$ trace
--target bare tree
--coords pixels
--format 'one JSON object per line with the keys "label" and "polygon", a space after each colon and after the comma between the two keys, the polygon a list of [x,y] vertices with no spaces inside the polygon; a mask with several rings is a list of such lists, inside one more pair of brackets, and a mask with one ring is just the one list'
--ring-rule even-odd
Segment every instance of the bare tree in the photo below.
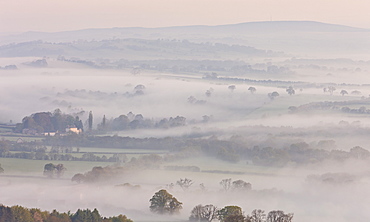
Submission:
{"label": "bare tree", "polygon": [[266,215],[264,211],[259,209],[256,209],[252,211],[251,216],[248,217],[250,221],[251,222],[265,222],[266,220]]}
{"label": "bare tree", "polygon": [[213,205],[209,205],[201,206],[203,205],[198,205],[194,207],[189,218],[190,221],[207,222],[209,222],[217,218],[218,214],[217,215],[218,209]]}
{"label": "bare tree", "polygon": [[180,178],[181,179],[177,181],[176,184],[180,186],[184,191],[188,190],[188,189],[193,183],[191,179],[185,178],[184,179]]}
{"label": "bare tree", "polygon": [[291,222],[293,217],[293,214],[291,213],[286,214],[282,211],[280,210],[276,210],[278,211],[270,211],[268,214],[266,222]]}
{"label": "bare tree", "polygon": [[227,178],[229,179],[225,179],[221,180],[219,184],[220,184],[224,191],[228,191],[231,187],[231,178]]}

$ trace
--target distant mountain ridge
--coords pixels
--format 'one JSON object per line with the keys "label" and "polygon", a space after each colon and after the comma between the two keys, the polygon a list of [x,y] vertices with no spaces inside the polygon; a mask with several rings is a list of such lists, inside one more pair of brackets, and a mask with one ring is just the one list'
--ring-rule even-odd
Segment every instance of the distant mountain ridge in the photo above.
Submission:
{"label": "distant mountain ridge", "polygon": [[201,25],[189,26],[182,26],[151,28],[129,27],[103,28],[85,29],[72,31],[54,32],[49,33],[45,32],[28,32],[17,35],[5,36],[0,36],[0,45],[14,44],[39,40],[51,43],[69,43],[77,41],[95,41],[125,39],[159,40],[176,40],[178,41],[187,40],[194,43],[208,43],[213,44],[218,43],[230,45],[240,45],[278,52],[280,51],[290,53],[328,54],[342,57],[348,54],[369,55],[370,41],[370,29],[357,28],[341,25],[332,24],[310,21],[267,21],[263,22],[248,22],[244,23],[210,26]]}
{"label": "distant mountain ridge", "polygon": [[223,28],[232,30],[233,29],[245,30],[254,31],[284,31],[315,32],[319,31],[326,32],[347,32],[370,31],[369,29],[358,28],[349,26],[334,24],[325,23],[313,21],[262,21],[258,22],[248,22],[242,23],[221,25],[211,26],[184,26],[164,27],[159,29],[170,29],[174,28],[174,29],[178,28],[211,29]]}
{"label": "distant mountain ridge", "polygon": [[259,22],[248,22],[244,23],[210,26],[203,25],[185,26],[162,27],[156,28],[126,27],[102,28],[83,29],[71,31],[53,32],[33,32],[33,31],[22,33],[17,35],[5,36],[0,37],[0,44],[15,43],[36,40],[63,42],[72,41],[81,39],[90,40],[94,39],[99,40],[113,38],[148,38],[152,39],[164,37],[167,35],[171,38],[212,34],[225,35],[239,34],[289,32],[370,32],[370,29],[355,28],[348,26],[331,24],[312,21],[263,21]]}

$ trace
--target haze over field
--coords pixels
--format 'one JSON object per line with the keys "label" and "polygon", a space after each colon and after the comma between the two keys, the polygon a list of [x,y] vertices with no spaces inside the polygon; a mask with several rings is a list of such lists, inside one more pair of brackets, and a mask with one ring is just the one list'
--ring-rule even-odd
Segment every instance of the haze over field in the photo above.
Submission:
{"label": "haze over field", "polygon": [[[245,217],[255,209],[263,209],[267,215],[270,211],[278,210],[294,214],[293,221],[305,222],[314,221],[369,221],[370,217],[367,207],[370,203],[369,177],[370,89],[370,25],[368,18],[369,2],[360,0],[350,2],[326,1],[201,1],[177,1],[158,0],[86,2],[54,1],[18,1],[2,0],[0,11],[0,42],[0,174],[0,204],[64,212],[97,208],[103,216],[124,214],[134,221],[188,221],[194,206],[212,204],[220,209],[226,206],[240,206]],[[161,189],[165,189],[183,204],[179,214],[158,214],[149,208],[151,197]],[[180,183],[185,177],[193,182],[187,187]],[[46,167],[50,162],[54,168],[49,172]]]}

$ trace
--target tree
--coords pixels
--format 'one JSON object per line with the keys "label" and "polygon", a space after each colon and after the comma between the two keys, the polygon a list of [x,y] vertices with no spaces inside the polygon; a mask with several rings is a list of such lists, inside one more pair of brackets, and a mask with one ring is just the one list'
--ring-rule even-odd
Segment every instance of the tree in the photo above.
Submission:
{"label": "tree", "polygon": [[293,87],[291,86],[289,86],[286,90],[286,92],[290,95],[294,95],[295,93],[295,91]]}
{"label": "tree", "polygon": [[361,95],[361,92],[357,90],[355,90],[350,93],[353,95]]}
{"label": "tree", "polygon": [[21,206],[12,206],[11,208],[12,220],[9,221],[20,222],[33,222],[34,220],[32,216],[32,215],[29,210]]}
{"label": "tree", "polygon": [[88,209],[84,210],[79,209],[72,215],[71,216],[72,222],[88,222],[86,221],[93,222],[101,222],[102,220],[102,219],[97,209],[96,208],[92,211]]}
{"label": "tree", "polygon": [[251,222],[265,222],[266,220],[266,215],[264,211],[259,209],[256,209],[252,211],[251,216],[248,217],[250,221]]}
{"label": "tree", "polygon": [[174,197],[165,190],[163,189],[154,194],[152,198],[149,200],[151,204],[149,209],[153,212],[161,214],[171,214],[178,213],[181,208],[182,210],[182,203],[180,202]]}
{"label": "tree", "polygon": [[254,87],[249,87],[248,89],[252,95],[253,94],[256,92],[256,88]]}
{"label": "tree", "polygon": [[225,179],[221,180],[219,184],[220,184],[224,191],[228,191],[231,187],[231,178],[227,178],[229,179]]}
{"label": "tree", "polygon": [[224,221],[225,222],[249,222],[248,218],[243,215],[231,215],[227,217],[226,217]]}
{"label": "tree", "polygon": [[4,173],[4,169],[1,167],[1,163],[0,165],[0,173]]}
{"label": "tree", "polygon": [[131,70],[131,74],[135,75],[140,74],[141,71],[139,67],[135,67]]}
{"label": "tree", "polygon": [[130,219],[129,219],[124,215],[121,214],[118,216],[106,218],[103,219],[103,222],[134,222]]}
{"label": "tree", "polygon": [[350,149],[350,155],[355,158],[358,159],[366,159],[370,156],[370,152],[367,150],[359,146],[357,146]]}
{"label": "tree", "polygon": [[92,111],[89,112],[88,123],[88,127],[89,131],[92,131],[93,123],[93,116]]}
{"label": "tree", "polygon": [[211,96],[212,92],[209,90],[208,89],[205,93],[206,96],[209,97]]}
{"label": "tree", "polygon": [[228,89],[232,92],[236,89],[236,86],[235,85],[231,85],[227,87],[229,88]]}
{"label": "tree", "polygon": [[329,86],[327,89],[327,90],[330,94],[330,95],[334,94],[332,93],[337,89],[333,86]]}
{"label": "tree", "polygon": [[106,128],[106,117],[107,116],[103,115],[102,124],[102,129],[105,130]]}
{"label": "tree", "polygon": [[55,169],[57,178],[59,178],[64,175],[64,173],[67,169],[65,168],[63,164],[59,164],[55,166]]}
{"label": "tree", "polygon": [[180,186],[184,191],[188,190],[188,189],[193,183],[191,179],[185,178],[184,179],[180,178],[181,179],[177,181],[176,184]]}
{"label": "tree", "polygon": [[128,116],[124,115],[120,115],[120,116],[112,120],[111,125],[110,125],[112,130],[124,130],[129,128],[130,121]]}
{"label": "tree", "polygon": [[198,100],[193,96],[191,96],[186,100],[190,103],[194,103]]}
{"label": "tree", "polygon": [[205,222],[210,222],[215,219],[216,219],[218,214],[217,215],[218,209],[213,205],[204,205],[206,206],[200,205],[196,205],[191,212],[191,216],[189,218],[190,221]]}
{"label": "tree", "polygon": [[78,130],[79,130],[83,131],[83,127],[82,120],[81,121],[77,115],[75,118],[74,124]]}
{"label": "tree", "polygon": [[[232,221],[236,221],[240,222],[238,221],[240,220],[230,220],[234,218],[235,219],[234,216],[243,216],[243,214],[242,209],[238,206],[227,206],[218,211],[218,219],[222,222]],[[227,219],[228,217],[232,217],[231,218]]]}
{"label": "tree", "polygon": [[251,190],[252,188],[251,184],[246,182],[242,180],[237,180],[232,182],[232,190],[237,191],[244,191]]}
{"label": "tree", "polygon": [[85,176],[83,174],[79,173],[77,174],[76,174],[72,177],[71,181],[74,182],[80,183],[84,182],[85,178]]}
{"label": "tree", "polygon": [[345,90],[341,90],[340,94],[343,96],[349,93]]}
{"label": "tree", "polygon": [[143,95],[144,93],[144,91],[146,87],[145,86],[140,84],[141,85],[137,85],[134,89],[135,93],[135,95]]}
{"label": "tree", "polygon": [[268,97],[272,100],[273,100],[280,95],[279,94],[279,93],[275,91],[271,93],[268,93]]}
{"label": "tree", "polygon": [[44,165],[44,170],[43,174],[48,177],[51,178],[55,176],[55,175],[59,178],[63,175],[66,169],[63,164],[53,165],[55,164],[49,163]]}
{"label": "tree", "polygon": [[55,172],[55,170],[56,166],[54,164],[50,163],[46,164],[45,163],[44,170],[43,174],[48,177],[51,178],[54,176]]}
{"label": "tree", "polygon": [[268,214],[266,222],[291,222],[293,217],[293,214],[290,213],[286,214],[282,211],[280,210],[276,210],[278,211],[270,211]]}
{"label": "tree", "polygon": [[147,88],[143,85],[141,84],[140,84],[136,86],[135,86],[134,90],[143,90]]}

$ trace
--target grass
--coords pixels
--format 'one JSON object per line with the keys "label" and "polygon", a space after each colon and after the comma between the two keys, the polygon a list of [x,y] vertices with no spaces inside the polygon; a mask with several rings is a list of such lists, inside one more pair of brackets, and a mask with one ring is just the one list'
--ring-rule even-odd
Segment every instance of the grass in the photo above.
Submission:
{"label": "grass", "polygon": [[[110,148],[103,148],[85,147],[80,147],[79,150],[79,152],[86,153],[84,152],[95,153],[110,154],[114,153],[133,154],[161,154],[166,153],[169,151],[163,150],[159,150],[141,149],[128,149]],[[75,147],[74,150],[76,150]]]}
{"label": "grass", "polygon": [[22,134],[11,134],[13,135],[6,134],[2,134],[0,131],[0,139],[2,139],[12,141],[17,141],[18,139],[22,139],[24,141],[28,142],[35,141],[39,141],[45,138],[41,137],[33,136],[26,136]]}

